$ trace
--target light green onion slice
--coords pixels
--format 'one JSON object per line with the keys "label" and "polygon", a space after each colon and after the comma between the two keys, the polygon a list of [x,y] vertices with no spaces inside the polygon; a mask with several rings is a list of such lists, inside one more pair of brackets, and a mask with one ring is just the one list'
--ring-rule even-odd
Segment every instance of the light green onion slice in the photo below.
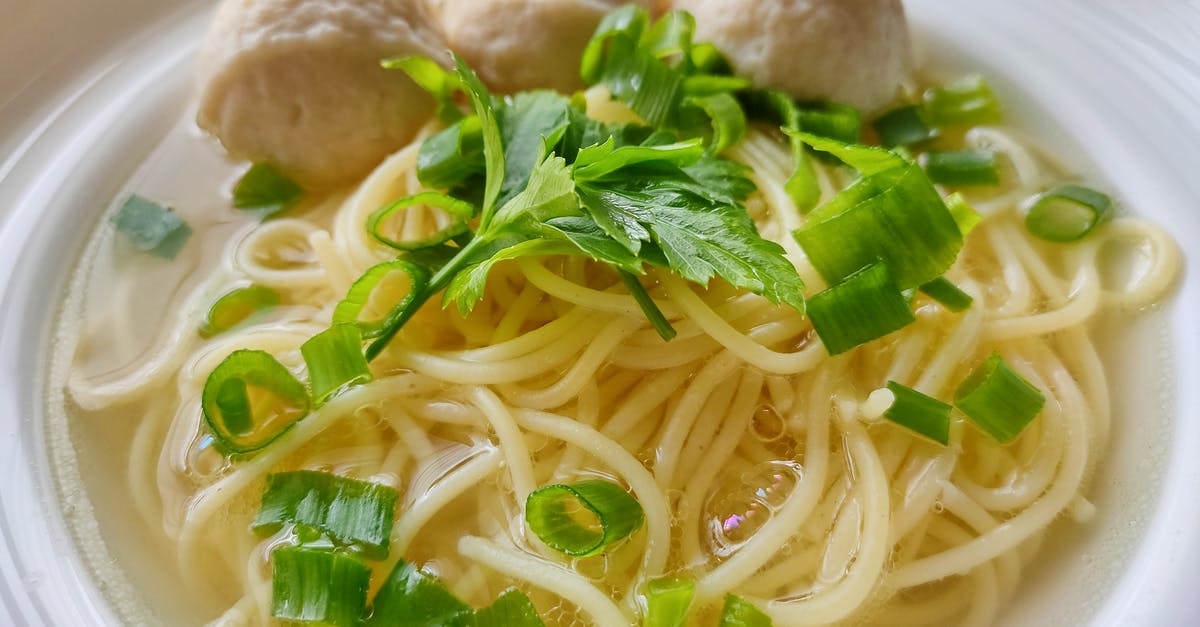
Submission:
{"label": "light green onion slice", "polygon": [[853,107],[838,103],[827,102],[807,105],[798,107],[798,129],[807,133],[836,140],[848,144],[855,144],[861,142],[861,116],[858,110]]}
{"label": "light green onion slice", "polygon": [[712,95],[688,98],[684,102],[702,110],[711,121],[713,131],[709,149],[712,154],[718,154],[740,141],[746,132],[747,123],[744,111],[736,99],[728,93],[718,93]]}
{"label": "light green onion slice", "polygon": [[254,163],[243,175],[235,185],[232,192],[233,206],[238,209],[254,213],[262,219],[269,218],[294,206],[303,197],[303,189],[295,182],[269,163]]}
{"label": "light green onion slice", "polygon": [[652,127],[661,127],[669,122],[682,93],[683,75],[639,46],[637,41],[630,37],[617,35],[609,40],[602,81],[615,98],[628,106]]}
{"label": "light green onion slice", "polygon": [[398,625],[409,627],[438,627],[446,625],[469,625],[472,617],[472,608],[453,595],[443,583],[401,559],[396,565],[375,596],[371,616],[366,622],[367,627],[390,627]]}
{"label": "light green onion slice", "polygon": [[695,590],[695,583],[692,579],[673,577],[664,577],[650,580],[646,585],[647,612],[641,627],[682,627],[685,623]]}
{"label": "light green onion slice", "polygon": [[[815,208],[820,198],[820,189],[812,161],[802,138],[794,134],[789,134],[789,141],[792,152],[793,162],[792,172],[785,184],[785,189],[801,214],[805,214]],[[784,131],[799,132],[801,123],[799,106],[786,94],[776,90],[752,91],[746,95],[747,107],[758,116],[766,116],[779,125]]]}
{"label": "light green onion slice", "polygon": [[732,69],[727,59],[714,44],[707,42],[697,42],[692,45],[690,58],[693,69],[700,74],[721,75],[727,75],[732,74]]}
{"label": "light green onion slice", "polygon": [[612,38],[623,35],[637,41],[641,38],[649,23],[649,14],[643,7],[631,3],[609,12],[604,17],[586,46],[581,57],[580,74],[585,84],[593,85],[601,81],[605,68],[605,52],[609,42]]}
{"label": "light green onion slice", "polygon": [[277,532],[286,524],[303,525],[322,532],[341,545],[361,548],[366,555],[374,559],[386,559],[398,493],[394,488],[381,484],[357,480],[317,471],[297,471],[272,474],[268,478],[259,513],[250,527],[258,535],[269,535]]}
{"label": "light green onion slice", "polygon": [[966,201],[961,193],[955,192],[946,198],[945,202],[949,211],[958,227],[960,232],[964,237],[982,221],[982,216],[972,207]]}
{"label": "light green onion slice", "polygon": [[695,28],[695,18],[687,11],[675,10],[664,14],[645,31],[639,39],[640,46],[657,58],[668,60],[674,65],[683,65],[690,64],[693,33]]}
{"label": "light green onion slice", "polygon": [[[359,323],[364,339],[376,337],[389,312],[398,307],[402,308],[424,290],[428,283],[431,274],[425,267],[403,260],[394,260],[371,267],[358,279],[352,284],[346,296],[335,308],[333,316],[333,323]],[[391,283],[390,278],[394,273],[401,273],[407,277],[409,283],[401,288],[403,295],[392,298],[387,297],[396,291],[396,287]],[[368,314],[378,314],[377,318],[362,320],[364,311]]]}
{"label": "light green onion slice", "polygon": [[950,417],[953,406],[890,380],[885,387],[894,394],[894,401],[884,414],[887,419],[916,433],[946,446],[949,442]]}
{"label": "light green onion slice", "polygon": [[544,627],[544,623],[539,616],[535,606],[523,592],[514,588],[501,593],[497,599],[489,606],[475,611],[470,627]]}
{"label": "light green onion slice", "polygon": [[381,63],[382,67],[389,69],[402,69],[418,85],[430,93],[438,103],[437,115],[444,124],[452,124],[462,118],[463,114],[454,99],[456,94],[462,91],[462,85],[457,74],[446,70],[430,58],[421,56],[410,56],[385,59]]}
{"label": "light green onion slice", "polygon": [[970,75],[945,85],[928,89],[924,94],[925,114],[930,124],[939,127],[961,125],[978,125],[998,122],[1001,118],[999,104],[987,83],[979,75]]}
{"label": "light green onion slice", "polygon": [[223,295],[212,305],[199,330],[201,337],[208,338],[229,330],[278,306],[281,298],[278,292],[264,286],[253,284],[229,291]]}
{"label": "light green onion slice", "polygon": [[[405,251],[418,250],[441,244],[468,231],[467,222],[474,214],[474,206],[467,202],[436,192],[423,192],[388,204],[372,213],[367,220],[366,229],[376,241],[395,249]],[[401,241],[388,237],[381,232],[382,223],[398,211],[418,206],[427,206],[443,210],[449,215],[450,220],[448,225],[429,236],[418,240]]]}
{"label": "light green onion slice", "polygon": [[124,203],[113,219],[117,231],[123,235],[139,250],[167,259],[173,259],[185,245],[192,232],[190,226],[177,214],[169,208],[138,195],[131,195]]}
{"label": "light green onion slice", "polygon": [[1109,196],[1093,189],[1076,185],[1065,185],[1053,189],[1038,196],[1031,206],[1025,218],[1026,228],[1034,235],[1045,240],[1065,243],[1079,240],[1112,217],[1112,202]]}
{"label": "light green onion slice", "polygon": [[418,151],[417,166],[418,179],[425,187],[437,189],[446,189],[454,187],[475,175],[483,175],[485,168],[481,120],[476,114],[461,119],[448,127],[428,137],[421,145]]}
{"label": "light green onion slice", "polygon": [[353,627],[361,624],[364,614],[371,570],[363,561],[351,555],[327,550],[298,547],[283,547],[272,552],[273,581],[272,616],[285,621],[340,627]]}
{"label": "light green onion slice", "polygon": [[649,321],[663,340],[670,341],[676,336],[677,332],[670,323],[636,276],[625,270],[620,270],[619,274],[623,282],[643,311]]}
{"label": "light green onion slice", "polygon": [[770,627],[773,623],[769,616],[753,604],[733,594],[727,594],[718,623],[719,627]]}
{"label": "light green onion slice", "polygon": [[340,390],[371,381],[372,377],[362,346],[363,342],[361,330],[357,324],[339,323],[312,337],[301,346],[301,352],[308,368],[313,401],[319,406]]}
{"label": "light green onion slice", "polygon": [[213,433],[215,448],[225,454],[245,454],[262,448],[278,437],[308,412],[310,405],[307,389],[291,373],[268,353],[254,350],[238,350],[231,354],[215,368],[206,381],[202,395],[202,409],[206,422]]}
{"label": "light green onion slice", "polygon": [[956,312],[964,311],[972,305],[973,299],[970,295],[960,289],[944,277],[940,277],[920,286],[919,291],[936,300],[951,311]]}
{"label": "light green onion slice", "polygon": [[885,146],[907,146],[927,141],[937,137],[937,131],[926,123],[922,107],[914,105],[908,105],[889,111],[874,121],[873,126],[879,138],[881,144]]}
{"label": "light green onion slice", "polygon": [[908,300],[892,279],[887,267],[882,263],[876,263],[848,277],[841,282],[813,296],[808,300],[807,311],[815,329],[830,355],[836,355],[900,329],[915,321]]}
{"label": "light green onion slice", "polygon": [[981,429],[1002,444],[1014,440],[1038,414],[1044,405],[1045,398],[1041,391],[1030,383],[1004,362],[1001,355],[997,352],[992,354],[961,383],[955,392],[954,405]]}
{"label": "light green onion slice", "polygon": [[988,150],[974,150],[968,149],[953,151],[932,151],[924,154],[922,160],[926,171],[931,180],[936,183],[950,185],[996,185],[1001,181],[995,152]]}
{"label": "light green onion slice", "polygon": [[639,503],[620,486],[612,482],[600,480],[588,480],[569,485],[552,485],[537,489],[526,500],[526,521],[532,531],[547,545],[568,555],[581,557],[600,553],[613,544],[629,536],[643,524],[644,513]]}

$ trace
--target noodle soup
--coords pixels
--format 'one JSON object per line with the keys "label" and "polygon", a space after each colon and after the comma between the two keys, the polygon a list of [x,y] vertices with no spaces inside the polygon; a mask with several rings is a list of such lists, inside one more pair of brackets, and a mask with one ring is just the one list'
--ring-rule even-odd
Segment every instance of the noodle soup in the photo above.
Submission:
{"label": "noodle soup", "polygon": [[[234,349],[264,350],[295,374],[309,369],[300,346],[325,329],[357,277],[396,256],[363,228],[382,204],[423,191],[415,169],[422,138],[385,161],[362,184],[343,192],[310,196],[285,216],[259,223],[230,210],[210,210],[211,228],[193,222],[196,240],[179,263],[130,256],[115,233],[101,233],[92,244],[73,295],[89,312],[67,384],[77,437],[113,443],[104,454],[126,460],[132,504],[159,545],[149,558],[187,583],[202,620],[267,622],[273,610],[272,553],[305,538],[291,526],[263,538],[252,531],[269,474],[308,469],[394,487],[400,495],[387,558],[370,561],[372,597],[400,558],[439,578],[457,598],[479,609],[513,585],[525,593],[547,623],[624,624],[643,614],[647,583],[668,574],[694,581],[693,621],[716,618],[727,592],[758,602],[780,624],[848,621],[907,624],[927,619],[989,624],[1010,595],[1050,522],[1064,513],[1082,523],[1090,516],[1085,483],[1107,442],[1108,388],[1088,322],[1100,308],[1135,309],[1155,300],[1176,272],[1173,244],[1158,228],[1124,217],[1070,246],[1035,241],[1024,229],[1020,204],[1063,176],[1011,132],[987,128],[944,139],[950,148],[987,146],[1002,156],[1002,185],[965,195],[984,218],[968,235],[948,278],[973,299],[972,306],[956,313],[931,297],[915,295],[913,324],[833,358],[805,315],[715,279],[703,290],[661,271],[646,285],[677,334],[665,343],[612,268],[580,256],[551,255],[496,264],[481,300],[467,316],[427,303],[371,365],[372,381],[342,390],[253,455],[220,453],[200,405],[209,376]],[[944,447],[885,418],[896,395],[881,392],[889,381],[945,399],[993,351],[1046,397],[1040,416],[1011,444],[1003,445],[956,414]],[[565,558],[526,526],[528,496],[544,486],[590,480],[619,485],[637,499],[645,524],[600,554]],[[793,166],[789,144],[768,126],[758,125],[725,155],[747,166],[756,190],[743,201],[763,238],[778,242],[809,287],[826,284],[791,234],[805,223],[785,189]],[[205,339],[196,333],[212,301],[251,282],[280,294],[279,305],[244,324]],[[1152,268],[1120,289],[1101,282],[1104,248],[1131,239],[1151,250]],[[846,167],[817,163],[816,178],[826,203],[856,178]],[[443,215],[424,207],[390,228],[410,239],[429,232]],[[376,317],[411,287],[398,275],[363,304]],[[115,330],[152,328],[156,335],[127,342]],[[92,302],[96,294],[118,294],[102,315]],[[210,182],[222,189],[229,172],[214,164]],[[192,140],[162,151],[182,155],[198,148]],[[67,313],[64,335],[80,323]],[[114,489],[88,485],[93,495]]]}

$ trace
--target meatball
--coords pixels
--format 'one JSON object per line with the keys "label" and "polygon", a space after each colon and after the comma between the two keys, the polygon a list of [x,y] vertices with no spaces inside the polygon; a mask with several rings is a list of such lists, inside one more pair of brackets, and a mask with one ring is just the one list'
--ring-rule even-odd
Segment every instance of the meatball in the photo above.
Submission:
{"label": "meatball", "polygon": [[849,104],[868,112],[876,112],[893,100],[911,65],[911,54],[908,30],[900,0],[673,0],[672,8],[688,10],[696,17],[696,40],[712,42],[727,55],[736,72],[760,85],[781,89],[800,100],[830,100]]}
{"label": "meatball", "polygon": [[391,152],[411,140],[418,128],[427,121],[434,108],[433,100],[401,71],[380,68],[380,59],[414,53],[446,60],[445,46],[420,0],[224,0],[218,9],[201,53],[198,123],[218,138],[231,153],[253,161],[269,161],[308,187],[332,186],[361,176]]}
{"label": "meatball", "polygon": [[[499,92],[508,93],[537,88],[547,88],[568,92],[581,88],[579,65],[583,50],[605,13],[626,2],[619,0],[428,0],[439,16],[447,43],[474,68],[489,87]],[[651,8],[656,4],[655,0],[640,0],[639,4]]]}

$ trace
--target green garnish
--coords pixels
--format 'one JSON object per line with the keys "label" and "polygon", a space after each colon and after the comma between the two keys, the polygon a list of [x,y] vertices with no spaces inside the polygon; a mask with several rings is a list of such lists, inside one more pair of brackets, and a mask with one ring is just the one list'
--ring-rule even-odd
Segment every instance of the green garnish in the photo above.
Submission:
{"label": "green garnish", "polygon": [[949,443],[950,416],[952,409],[950,405],[890,380],[885,387],[893,393],[895,399],[890,407],[885,411],[884,416],[891,421],[929,439],[944,445]]}
{"label": "green garnish", "polygon": [[928,89],[924,94],[924,103],[926,119],[934,126],[978,125],[998,122],[1001,116],[998,102],[987,84],[981,76],[971,75],[941,86]]}
{"label": "green garnish", "polygon": [[269,535],[278,531],[286,524],[301,525],[324,533],[341,546],[352,546],[363,550],[367,556],[376,559],[386,559],[398,494],[396,490],[386,485],[342,477],[328,473],[313,471],[293,471],[269,475],[259,513],[250,528],[259,535]]}
{"label": "green garnish", "polygon": [[930,179],[935,183],[951,185],[995,185],[1001,182],[995,152],[988,150],[968,150],[951,151],[932,151],[924,154],[922,158],[925,169]]}
{"label": "green garnish", "polygon": [[1005,363],[998,352],[994,352],[961,383],[955,392],[954,405],[981,429],[1002,444],[1014,440],[1040,412],[1046,401],[1043,393]]}
{"label": "green garnish", "polygon": [[970,295],[960,289],[942,276],[928,283],[921,285],[919,291],[936,300],[951,311],[956,312],[964,311],[972,305],[973,299]]}
{"label": "green garnish", "polygon": [[399,301],[386,304],[386,311],[397,307],[402,308],[409,306],[414,299],[425,290],[431,275],[426,267],[404,260],[394,260],[371,267],[358,279],[352,284],[346,296],[335,308],[333,316],[333,324],[357,323],[362,330],[362,338],[369,339],[378,335],[384,321],[382,316],[372,320],[361,320],[362,312],[371,304],[376,291],[381,285],[390,286],[390,277],[397,272],[404,274],[409,282],[404,291],[404,295]]}
{"label": "green garnish", "polygon": [[281,435],[308,412],[310,405],[308,391],[291,373],[268,353],[255,350],[238,350],[231,354],[215,368],[206,380],[202,396],[202,409],[205,420],[214,435],[213,447],[225,454],[246,454],[262,448]]}
{"label": "green garnish", "polygon": [[362,350],[362,334],[358,324],[339,323],[307,340],[301,347],[301,352],[308,368],[313,401],[318,407],[341,389],[371,381],[372,376]]}
{"label": "green garnish", "polygon": [[657,332],[663,340],[670,341],[678,334],[636,276],[626,271],[620,270],[619,275],[625,285]]}
{"label": "green garnish", "polygon": [[964,237],[982,221],[982,216],[972,207],[967,202],[961,193],[955,192],[945,199],[946,205],[961,233]]}
{"label": "green garnish", "polygon": [[815,329],[830,355],[836,355],[900,329],[915,321],[909,302],[893,280],[885,263],[875,263],[810,298],[808,304],[808,313]]}
{"label": "green garnish", "polygon": [[456,73],[444,69],[432,59],[416,56],[384,59],[380,66],[389,69],[402,69],[421,87],[431,94],[438,103],[437,115],[443,123],[452,124],[460,120],[464,115],[455,101],[455,95],[462,91],[462,86]]}
{"label": "green garnish", "polygon": [[128,238],[137,249],[167,259],[173,259],[185,245],[192,232],[190,226],[177,214],[169,208],[138,195],[132,195],[127,199],[113,219],[117,230]]}
{"label": "green garnish", "polygon": [[770,617],[753,604],[733,594],[726,594],[725,599],[719,621],[719,627],[769,627],[773,624]]}
{"label": "green garnish", "polygon": [[535,535],[549,546],[568,555],[580,557],[604,552],[610,545],[624,539],[640,528],[644,520],[644,514],[640,504],[619,485],[605,480],[588,480],[569,485],[553,485],[540,488],[529,494],[526,503],[526,522]]}
{"label": "green garnish", "polygon": [[906,146],[927,141],[937,137],[937,131],[928,124],[925,120],[923,107],[916,105],[906,105],[890,111],[886,113],[874,121],[873,125],[882,145],[890,147],[897,146]]}
{"label": "green garnish", "polygon": [[281,299],[279,293],[264,286],[254,284],[235,289],[222,295],[211,307],[198,331],[201,337],[208,338],[232,329],[278,306]]}
{"label": "green garnish", "polygon": [[[367,230],[376,241],[397,250],[410,251],[425,249],[442,244],[468,231],[467,221],[473,217],[474,207],[469,203],[437,192],[424,192],[390,203],[372,213],[367,222]],[[381,230],[385,221],[397,212],[415,206],[428,206],[444,210],[453,220],[448,226],[425,238],[415,241],[399,241],[384,234]]]}
{"label": "green garnish", "polygon": [[263,220],[287,210],[296,204],[303,195],[303,190],[299,185],[268,163],[255,163],[248,169],[234,186],[232,194],[234,208],[255,213]]}
{"label": "green garnish", "polygon": [[283,547],[272,552],[273,583],[272,616],[281,620],[340,627],[353,627],[361,624],[364,614],[371,570],[362,560],[351,555],[327,550],[298,547]]}
{"label": "green garnish", "polygon": [[800,107],[786,94],[776,90],[753,90],[743,96],[752,116],[764,118],[778,125],[786,132],[790,132],[789,139],[793,160],[792,172],[785,184],[785,189],[801,214],[806,214],[815,208],[820,199],[820,188],[818,184],[815,169],[803,139],[794,133],[802,132]]}
{"label": "green garnish", "polygon": [[1026,228],[1034,235],[1045,240],[1063,243],[1077,241],[1108,220],[1112,218],[1112,201],[1107,195],[1093,189],[1076,185],[1065,185],[1053,189],[1038,196],[1031,206],[1025,220]]}
{"label": "green garnish", "polygon": [[475,611],[469,627],[544,627],[544,623],[538,615],[536,608],[524,593],[515,589],[510,589],[502,593],[490,606]]}
{"label": "green garnish", "polygon": [[647,612],[641,627],[682,627],[685,623],[695,590],[695,583],[692,579],[673,577],[663,577],[650,580],[646,585],[646,598]]}

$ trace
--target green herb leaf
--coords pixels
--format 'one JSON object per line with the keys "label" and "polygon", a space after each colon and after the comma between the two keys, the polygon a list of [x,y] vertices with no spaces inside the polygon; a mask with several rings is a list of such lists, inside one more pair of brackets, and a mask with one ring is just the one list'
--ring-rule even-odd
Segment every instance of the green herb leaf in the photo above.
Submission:
{"label": "green herb leaf", "polygon": [[478,116],[472,115],[463,118],[426,139],[418,150],[417,167],[418,178],[422,185],[436,189],[448,189],[460,184],[474,176],[483,174],[486,167],[483,150],[482,126]]}
{"label": "green herb leaf", "polygon": [[382,67],[389,69],[400,69],[407,73],[413,81],[432,95],[438,103],[437,115],[443,123],[452,124],[462,118],[463,114],[455,101],[455,95],[464,89],[457,74],[446,70],[430,58],[421,56],[409,56],[385,59],[381,63]]}
{"label": "green herb leaf", "polygon": [[663,340],[670,341],[677,335],[676,331],[659,308],[637,277],[623,269],[619,274],[623,282],[657,332]]}
{"label": "green herb leaf", "polygon": [[479,120],[485,165],[486,180],[480,214],[480,229],[486,228],[490,221],[506,175],[506,169],[503,141],[490,94],[473,70],[459,57],[452,54],[459,77],[472,103],[472,108]]}
{"label": "green herb leaf", "polygon": [[192,232],[188,224],[171,209],[138,195],[131,195],[124,203],[114,218],[117,231],[127,237],[137,249],[167,259],[173,259],[186,243]]}
{"label": "green herb leaf", "polygon": [[268,163],[254,163],[242,176],[233,189],[233,206],[238,209],[255,213],[262,219],[272,217],[294,206],[303,197],[303,190],[299,185]]}
{"label": "green herb leaf", "polygon": [[340,545],[361,548],[372,559],[386,559],[398,495],[395,489],[381,484],[356,480],[318,471],[294,471],[269,475],[260,510],[250,528],[260,536],[276,533],[286,524],[304,525],[326,534]]}

